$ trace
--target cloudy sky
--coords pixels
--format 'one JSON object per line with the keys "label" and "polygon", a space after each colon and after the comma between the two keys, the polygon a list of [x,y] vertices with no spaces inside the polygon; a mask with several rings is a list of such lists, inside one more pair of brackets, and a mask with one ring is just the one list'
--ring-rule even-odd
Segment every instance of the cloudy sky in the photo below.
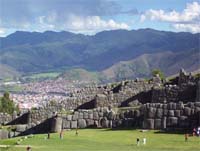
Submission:
{"label": "cloudy sky", "polygon": [[200,32],[200,0],[0,0],[0,36],[5,36],[18,30],[29,31],[37,31],[42,32],[47,30],[60,31],[64,30],[78,33],[89,34],[94,34],[100,31],[104,30],[125,29],[129,30],[143,28],[152,28],[160,30],[175,31],[185,31],[195,33]]}

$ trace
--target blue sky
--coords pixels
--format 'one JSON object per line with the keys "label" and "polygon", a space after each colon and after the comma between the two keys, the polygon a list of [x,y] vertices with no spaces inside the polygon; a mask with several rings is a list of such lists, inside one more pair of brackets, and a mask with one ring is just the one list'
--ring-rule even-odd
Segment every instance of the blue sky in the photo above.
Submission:
{"label": "blue sky", "polygon": [[42,32],[47,30],[58,31],[69,31],[77,33],[92,34],[105,30],[126,29],[128,30],[144,28],[152,28],[160,30],[173,31],[177,32],[182,31],[195,33],[200,32],[200,0],[0,0],[0,36],[5,36],[18,30],[29,31],[35,31]]}

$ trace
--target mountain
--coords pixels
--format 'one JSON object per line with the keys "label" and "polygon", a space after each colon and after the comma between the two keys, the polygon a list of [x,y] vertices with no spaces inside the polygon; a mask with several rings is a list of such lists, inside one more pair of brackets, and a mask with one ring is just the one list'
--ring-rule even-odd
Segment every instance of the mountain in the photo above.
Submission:
{"label": "mountain", "polygon": [[127,61],[122,61],[114,65],[103,71],[104,76],[113,81],[118,81],[127,78],[127,79],[131,79],[137,77],[150,77],[153,69],[159,69],[164,72],[166,76],[169,76],[174,74],[178,72],[180,68],[180,67],[184,67],[189,72],[195,71],[196,69],[200,69],[200,65],[199,58],[200,60],[200,55],[198,50],[190,50],[192,51],[177,52],[179,53],[175,52],[168,51],[150,54],[144,54],[134,59]]}
{"label": "mountain", "polygon": [[14,79],[12,78],[20,76],[20,73],[19,73],[14,69],[6,65],[0,64],[0,80],[3,79]]}
{"label": "mountain", "polygon": [[91,36],[73,33],[64,31],[60,32],[47,31],[43,33],[18,31],[6,37],[0,37],[0,64],[1,64],[22,74],[26,74],[53,71],[61,71],[77,69],[77,68],[94,72],[101,72],[110,79],[123,78],[123,76],[134,78],[135,77],[142,77],[149,76],[151,68],[160,68],[167,74],[172,74],[176,73],[175,71],[182,67],[189,70],[199,68],[199,41],[200,33],[195,34],[184,32],[177,33],[173,32],[160,31],[152,29],[141,29],[137,30],[120,30],[104,31]]}

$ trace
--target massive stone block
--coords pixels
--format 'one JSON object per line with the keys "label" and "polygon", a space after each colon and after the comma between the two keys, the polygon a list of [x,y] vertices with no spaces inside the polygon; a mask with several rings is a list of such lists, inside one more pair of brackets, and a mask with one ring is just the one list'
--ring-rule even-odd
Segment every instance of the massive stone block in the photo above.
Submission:
{"label": "massive stone block", "polygon": [[83,114],[83,118],[86,119],[90,118],[88,116],[88,112],[84,112]]}
{"label": "massive stone block", "polygon": [[162,127],[162,120],[160,119],[155,119],[154,122],[154,128],[157,129],[161,129]]}
{"label": "massive stone block", "polygon": [[143,128],[146,129],[154,129],[154,119],[145,119],[143,122]]}
{"label": "massive stone block", "polygon": [[179,110],[175,110],[174,112],[176,117],[180,117],[181,115],[181,111]]}
{"label": "massive stone block", "polygon": [[87,126],[85,119],[79,119],[78,122],[78,127],[81,128],[86,128]]}
{"label": "massive stone block", "polygon": [[99,118],[98,112],[93,112],[93,118],[94,120],[98,120]]}
{"label": "massive stone block", "polygon": [[74,129],[78,128],[77,121],[71,121],[71,128]]}
{"label": "massive stone block", "polygon": [[78,114],[79,116],[78,112],[75,112],[73,116],[72,115],[72,120],[75,120],[73,121],[78,120]]}
{"label": "massive stone block", "polygon": [[27,129],[27,125],[25,124],[21,125],[16,125],[15,128],[16,126],[16,131],[19,132],[23,132]]}
{"label": "massive stone block", "polygon": [[191,115],[191,108],[187,107],[185,107],[184,110],[184,115],[189,116]]}
{"label": "massive stone block", "polygon": [[157,119],[158,118],[162,118],[163,116],[163,109],[159,108],[158,107],[156,114]]}
{"label": "massive stone block", "polygon": [[71,127],[71,122],[66,120],[63,120],[62,128],[65,129],[70,129]]}
{"label": "massive stone block", "polygon": [[163,115],[166,116],[168,116],[168,112],[170,112],[166,109],[163,110]]}
{"label": "massive stone block", "polygon": [[60,132],[62,129],[62,118],[58,117],[56,117],[52,119],[51,122],[51,132]]}
{"label": "massive stone block", "polygon": [[79,112],[78,119],[83,119],[83,113],[81,112]]}
{"label": "massive stone block", "polygon": [[178,122],[178,118],[176,117],[168,117],[167,120],[167,126],[172,127],[172,126],[177,127]]}
{"label": "massive stone block", "polygon": [[93,113],[89,113],[88,116],[89,119],[93,119]]}
{"label": "massive stone block", "polygon": [[168,116],[173,117],[174,117],[174,110],[169,110],[168,112]]}
{"label": "massive stone block", "polygon": [[147,117],[150,118],[154,118],[156,114],[156,108],[154,108],[150,107],[148,110],[148,112]]}
{"label": "massive stone block", "polygon": [[70,121],[72,120],[72,115],[67,115],[67,120]]}
{"label": "massive stone block", "polygon": [[94,124],[94,120],[90,119],[86,119],[86,121],[87,127],[91,127],[96,126]]}

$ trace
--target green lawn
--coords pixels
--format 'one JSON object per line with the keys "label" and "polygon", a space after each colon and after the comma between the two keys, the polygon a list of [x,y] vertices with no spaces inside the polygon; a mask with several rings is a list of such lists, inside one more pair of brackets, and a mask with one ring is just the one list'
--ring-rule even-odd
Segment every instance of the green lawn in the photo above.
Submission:
{"label": "green lawn", "polygon": [[24,76],[32,79],[46,78],[55,78],[61,73],[59,72],[50,72],[46,73],[36,73],[28,76]]}
{"label": "green lawn", "polygon": [[[138,130],[119,130],[114,131],[103,129],[86,129],[84,130],[79,130],[79,136],[75,136],[75,131],[68,131],[64,132],[64,139],[62,140],[59,139],[59,134],[51,134],[51,139],[45,139],[46,135],[36,135],[32,138],[25,139],[20,145],[13,146],[7,151],[23,151],[27,145],[32,145],[32,151],[200,151],[200,138],[194,137],[189,137],[188,143],[184,141],[184,135],[180,134],[170,134],[154,133],[157,131],[141,132]],[[141,138],[146,137],[147,139],[147,144],[145,145],[140,144],[140,146],[136,146],[136,139],[137,137]],[[7,140],[0,140],[0,144],[14,144],[18,138]],[[0,149],[1,151],[6,150],[4,149]]]}

